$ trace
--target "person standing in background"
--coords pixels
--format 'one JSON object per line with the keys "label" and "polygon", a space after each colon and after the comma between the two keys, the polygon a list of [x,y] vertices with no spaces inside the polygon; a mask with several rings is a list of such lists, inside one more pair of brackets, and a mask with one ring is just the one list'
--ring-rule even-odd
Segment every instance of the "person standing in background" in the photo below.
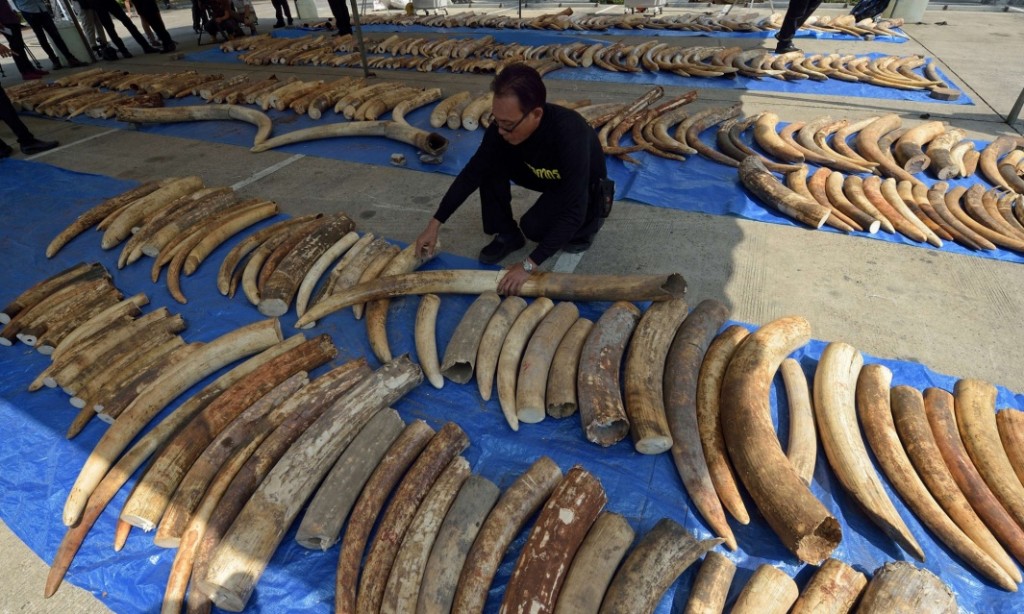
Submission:
{"label": "person standing in background", "polygon": [[[34,155],[55,148],[60,144],[56,141],[42,141],[36,138],[18,116],[12,103],[4,90],[0,86],[0,120],[8,125],[18,140],[22,153],[26,155]],[[0,138],[0,159],[9,157],[13,152],[13,148]],[[0,57],[11,57],[15,52],[0,43]]]}
{"label": "person standing in background", "polygon": [[9,4],[7,0],[0,0],[0,28],[8,42],[10,47],[4,57],[12,56],[16,66],[24,80],[33,80],[38,79],[50,73],[35,67],[29,60],[21,30],[21,19]]}
{"label": "person standing in background", "polygon": [[800,50],[793,45],[792,41],[797,31],[820,5],[822,0],[791,0],[789,4],[779,31],[776,35],[778,42],[775,53],[780,54]]}
{"label": "person standing in background", "polygon": [[59,58],[47,40],[47,34],[69,65],[74,68],[87,65],[72,54],[57,28],[49,8],[43,0],[14,0],[15,6],[20,12],[35,34],[42,48],[52,63],[53,70],[58,70],[64,67]]}
{"label": "person standing in background", "polygon": [[347,0],[328,0],[328,3],[334,17],[336,26],[338,30],[337,34],[342,35],[351,34],[352,30],[349,10],[347,4]]}

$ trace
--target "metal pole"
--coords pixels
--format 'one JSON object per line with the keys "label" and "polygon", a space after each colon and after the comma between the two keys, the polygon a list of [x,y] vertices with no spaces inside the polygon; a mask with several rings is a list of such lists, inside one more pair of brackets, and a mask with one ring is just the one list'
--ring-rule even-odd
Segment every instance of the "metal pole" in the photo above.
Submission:
{"label": "metal pole", "polygon": [[518,16],[520,20],[522,17],[522,0],[518,0]]}
{"label": "metal pole", "polygon": [[94,53],[88,40],[86,41],[83,29],[76,15],[69,4],[67,0],[56,0],[56,3],[60,10],[65,13],[67,17],[74,25],[76,31],[82,42],[91,62],[97,62],[98,58]]}
{"label": "metal pole", "polygon": [[359,14],[356,0],[350,0],[352,11],[352,23],[357,44],[360,54],[364,77],[368,78],[374,75],[368,69],[367,53],[361,30],[361,25],[359,19]]}
{"label": "metal pole", "polygon": [[1006,123],[1011,126],[1017,121],[1022,108],[1024,105],[1024,90],[1023,88],[1016,101],[1011,109],[1009,114],[1006,119]]}

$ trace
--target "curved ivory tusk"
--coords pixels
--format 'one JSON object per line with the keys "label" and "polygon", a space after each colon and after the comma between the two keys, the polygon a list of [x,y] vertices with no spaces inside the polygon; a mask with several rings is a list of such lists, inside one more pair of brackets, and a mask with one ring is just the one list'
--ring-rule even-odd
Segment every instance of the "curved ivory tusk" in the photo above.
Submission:
{"label": "curved ivory tusk", "polygon": [[723,611],[730,587],[736,571],[736,565],[726,557],[717,551],[712,550],[707,553],[694,581],[685,609],[683,614],[719,614]]}
{"label": "curved ivory tusk", "polygon": [[953,235],[944,227],[945,223],[932,207],[927,197],[927,187],[922,184],[913,184],[908,181],[900,180],[897,184],[897,193],[924,224],[938,237],[943,240],[953,240]]}
{"label": "curved ivory tusk", "polygon": [[903,165],[904,170],[912,174],[920,173],[929,167],[931,160],[924,152],[924,146],[946,131],[947,123],[939,121],[929,121],[908,130],[896,143],[893,149],[897,161]]}
{"label": "curved ivory tusk", "polygon": [[886,135],[900,128],[902,121],[898,115],[890,114],[881,117],[857,133],[856,142],[857,151],[864,157],[873,162],[878,163],[878,168],[887,176],[902,180],[907,180],[917,184],[922,183],[895,162],[891,157],[886,155],[888,148],[884,152],[880,146],[880,140]]}
{"label": "curved ivory tusk", "polygon": [[351,136],[380,136],[411,145],[432,156],[440,156],[448,149],[448,140],[440,134],[425,131],[402,123],[391,121],[356,121],[332,124],[299,130],[269,139],[252,147],[250,151],[259,152],[287,145],[313,140]]}
{"label": "curved ivory tusk", "polygon": [[[825,180],[824,188],[826,197],[832,209],[837,210],[841,212],[871,234],[876,233],[881,225],[880,221],[858,207],[848,199],[843,191],[846,176],[837,171],[830,171]],[[823,169],[819,169],[811,179],[814,180]]]}
{"label": "curved ivory tusk", "polygon": [[271,556],[301,507],[357,432],[377,412],[400,398],[422,380],[422,372],[407,358],[401,358],[382,367],[350,389],[331,406],[316,423],[304,432],[281,458],[254,493],[210,557],[205,576],[197,585],[217,605],[239,610],[244,607]]}
{"label": "curved ivory tusk", "polygon": [[724,508],[739,522],[745,525],[749,523],[749,515],[738,489],[734,472],[724,442],[720,418],[720,401],[721,385],[729,362],[739,344],[749,333],[744,327],[734,325],[727,328],[711,342],[702,361],[698,378],[696,402],[697,426],[704,456],[713,485]]}
{"label": "curved ivory tusk", "polygon": [[509,545],[535,511],[545,502],[562,479],[561,469],[549,458],[543,455],[505,491],[488,515],[476,537],[463,565],[451,610],[453,612],[482,612],[484,607],[492,581]]}
{"label": "curved ivory tusk", "polygon": [[320,216],[316,216],[303,223],[285,228],[271,236],[254,250],[245,265],[241,280],[243,291],[246,297],[254,306],[259,304],[259,280],[265,264],[276,251],[284,245],[294,245],[305,235],[322,223],[324,218]]}
{"label": "curved ivory tusk", "polygon": [[862,593],[857,610],[858,614],[890,614],[894,612],[928,612],[936,614],[955,614],[959,611],[954,594],[942,580],[926,569],[917,568],[909,563],[898,561],[887,563],[875,571],[874,576]]}
{"label": "curved ivory tusk", "polygon": [[1000,440],[995,414],[996,388],[983,380],[961,379],[955,386],[955,413],[959,430],[965,446],[976,467],[992,490],[1020,526],[1024,527],[1024,488],[1017,476]]}
{"label": "curved ivory tusk", "polygon": [[508,424],[514,431],[518,430],[519,421],[516,409],[516,394],[517,378],[522,355],[532,335],[546,315],[554,308],[553,302],[545,297],[540,297],[521,312],[512,325],[502,344],[497,364],[496,373],[497,388],[501,409]]}
{"label": "curved ivory tusk", "polygon": [[892,233],[897,232],[891,221],[879,211],[871,199],[869,199],[865,193],[863,185],[864,181],[860,176],[854,175],[849,175],[843,180],[842,191],[844,195],[852,204],[865,213],[880,222],[881,227],[887,232]]}
{"label": "curved ivory tusk", "polygon": [[275,215],[279,212],[277,203],[258,198],[254,198],[240,203],[226,211],[232,211],[231,217],[225,218],[201,238],[185,255],[184,271],[186,275],[192,275],[203,261],[216,249],[231,237],[255,224]]}
{"label": "curved ivory tusk", "polygon": [[[335,294],[314,305],[295,325],[300,327],[353,304],[381,298],[414,294],[437,293],[481,294],[488,291],[495,291],[505,271],[443,270],[412,273],[376,280]],[[591,300],[626,301],[663,300],[681,296],[685,291],[685,282],[680,275],[658,276],[593,276],[550,272],[531,275],[520,290],[520,296],[545,296],[553,300],[587,301]]]}
{"label": "curved ivory tusk", "polygon": [[193,193],[204,187],[201,178],[193,176],[176,179],[169,182],[151,193],[136,200],[118,212],[116,216],[105,230],[101,243],[102,249],[110,249],[131,235],[132,228],[141,226],[145,220],[182,197]]}
{"label": "curved ivory tusk", "polygon": [[[58,234],[48,245],[46,249],[46,258],[51,258],[69,242],[87,229],[135,201],[150,194],[171,181],[171,178],[160,181],[151,181],[106,200],[77,217],[72,223]],[[0,323],[6,323],[1,317]]]}
{"label": "curved ivory tusk", "polygon": [[[402,251],[398,246],[387,244],[383,249],[373,257],[365,268],[361,273],[356,283],[360,284],[375,280],[381,277],[381,273]],[[366,303],[361,302],[352,305],[352,313],[354,318],[358,320],[362,318],[363,313]]]}
{"label": "curved ivory tusk", "polygon": [[739,104],[724,108],[713,108],[694,114],[687,122],[687,129],[685,135],[686,144],[699,152],[699,154],[715,162],[734,167],[738,166],[738,162],[704,143],[700,138],[700,134],[711,127],[729,119],[737,116],[742,112]]}
{"label": "curved ivory tusk", "polygon": [[[387,335],[387,321],[390,299],[380,299],[366,304],[365,312],[367,337],[371,347],[378,359],[382,362],[387,362],[392,358]],[[385,277],[412,272],[434,257],[436,249],[430,255],[422,256],[416,253],[416,246],[414,242],[408,246],[391,259],[381,271],[378,277]]]}
{"label": "curved ivory tusk", "polygon": [[334,244],[354,229],[355,223],[343,213],[335,216],[328,222],[317,226],[309,233],[302,237],[293,249],[289,251],[274,270],[262,289],[258,308],[261,314],[268,316],[280,316],[286,313],[304,277],[316,261]]}
{"label": "curved ivory tusk", "polygon": [[263,364],[302,342],[302,337],[298,335],[274,345],[229,371],[210,384],[161,421],[158,425],[141,438],[112,468],[89,497],[79,523],[68,529],[56,553],[47,578],[44,596],[50,597],[59,587],[74,557],[91,528],[113,497],[150,455],[225,389]]}
{"label": "curved ivory tusk", "polygon": [[179,394],[214,371],[240,358],[263,350],[283,340],[277,320],[265,320],[238,329],[224,335],[204,346],[180,368],[167,374],[140,393],[112,427],[106,431],[84,464],[71,490],[65,505],[64,516],[65,525],[72,526],[78,521],[89,496],[118,456],[154,416]]}
{"label": "curved ivory tusk", "polygon": [[821,228],[830,215],[830,211],[812,199],[801,195],[787,188],[767,170],[758,157],[748,156],[739,165],[739,177],[744,186],[752,192],[763,202],[776,210],[816,229]]}
{"label": "curved ivory tusk", "polygon": [[446,125],[448,114],[457,106],[469,100],[471,93],[468,91],[462,91],[447,98],[436,106],[432,112],[430,118],[430,125],[434,128],[439,128]]}
{"label": "curved ivory tusk", "polygon": [[620,301],[613,304],[594,325],[582,348],[577,378],[577,391],[580,417],[586,438],[590,441],[606,447],[618,442],[627,435],[629,426],[621,394],[619,381],[621,361],[626,346],[640,317],[640,310],[631,303]]}
{"label": "curved ivory tusk", "polygon": [[163,248],[175,238],[206,219],[212,214],[235,205],[238,201],[233,189],[226,187],[222,188],[204,188],[180,199],[173,205],[162,210],[137,231],[125,244],[118,263],[120,267],[133,263],[145,255],[156,257]]}
{"label": "curved ivory tusk", "polygon": [[790,611],[790,614],[837,614],[850,612],[867,583],[867,579],[864,575],[838,559],[830,558],[814,573]]}
{"label": "curved ivory tusk", "polygon": [[998,160],[1011,151],[1024,144],[1024,140],[1019,137],[1012,137],[1003,135],[998,137],[989,143],[982,152],[978,161],[978,167],[983,175],[992,185],[1004,188],[1012,192],[1014,190],[999,171]]}
{"label": "curved ivory tusk", "polygon": [[[392,247],[388,242],[381,238],[377,238],[371,233],[365,233],[341,260],[337,263],[329,276],[328,280],[314,298],[312,302],[314,306],[327,296],[357,284],[360,277],[367,268],[385,251]],[[316,321],[312,321],[308,324],[303,324],[304,328],[311,327]]]}
{"label": "curved ivory tusk", "polygon": [[709,344],[728,317],[729,309],[720,302],[710,299],[701,302],[680,325],[669,350],[664,371],[664,389],[665,409],[672,438],[671,453],[678,473],[694,505],[714,532],[722,538],[729,549],[736,550],[736,542],[716,493],[702,449],[696,404],[700,368]]}
{"label": "curved ivory tusk", "polygon": [[[958,128],[949,128],[928,143],[926,154],[931,161],[930,165],[935,176],[941,180],[956,179],[960,174],[960,163],[953,156],[952,149],[966,137],[966,131]],[[969,142],[972,148],[974,142]],[[963,155],[961,151],[961,161]]]}
{"label": "curved ivory tusk", "polygon": [[[509,330],[522,311],[526,309],[527,305],[526,301],[518,296],[508,296],[503,300],[487,323],[481,336],[475,364],[477,386],[482,398],[486,401],[490,400],[495,378],[495,374],[502,346]],[[572,382],[575,383],[575,370],[572,375]],[[576,389],[573,383],[573,391]]]}
{"label": "curved ivory tusk", "polygon": [[107,275],[106,271],[100,263],[79,263],[35,284],[9,303],[0,314],[0,323],[7,324],[21,312],[30,309],[43,300],[66,286],[77,283],[84,279],[93,278],[97,275]]}
{"label": "curved ivory tusk", "polygon": [[893,200],[887,199],[882,192],[882,179],[877,176],[872,176],[863,179],[860,184],[862,193],[880,215],[886,219],[893,228],[901,234],[915,241],[924,242],[928,239],[926,230],[919,228],[920,220],[911,214],[918,223],[915,224],[893,205],[896,201],[900,201],[900,209],[906,210],[905,205],[895,193],[895,180],[889,177],[893,191]]}
{"label": "curved ivory tusk", "polygon": [[577,411],[577,394],[576,387],[578,368],[583,346],[593,326],[593,322],[585,318],[579,318],[566,333],[554,354],[549,372],[545,399],[547,413],[556,418],[568,417]]}
{"label": "curved ivory tusk", "polygon": [[799,595],[799,590],[796,584],[788,574],[768,564],[762,564],[755,571],[736,599],[731,612],[737,614],[785,614],[796,601]]}
{"label": "curved ivory tusk", "polygon": [[924,235],[927,242],[936,247],[942,247],[942,241],[925,221],[926,215],[919,215],[912,194],[912,187],[908,182],[904,182],[904,193],[901,194],[896,180],[892,178],[887,178],[880,183],[880,191],[883,198],[903,217],[916,227]]}
{"label": "curved ivory tusk", "polygon": [[230,281],[235,269],[245,256],[251,253],[272,237],[285,232],[290,228],[307,223],[321,216],[323,214],[314,214],[281,221],[260,230],[247,237],[236,245],[225,257],[219,270],[217,278],[217,286],[222,295],[228,295]]}
{"label": "curved ivory tusk", "polygon": [[[969,500],[972,508],[979,514],[989,528],[1017,561],[1024,563],[1024,532],[1000,503],[977,470],[964,447],[958,431],[953,411],[954,403],[953,394],[937,388],[927,388],[924,392],[925,411],[941,455],[960,489]],[[997,413],[997,422],[1005,450],[1011,449],[1003,438],[1002,416],[1006,410]]]}
{"label": "curved ivory tusk", "polygon": [[601,614],[649,614],[653,612],[667,589],[694,561],[722,542],[720,538],[698,541],[680,525],[671,519],[663,518],[643,537],[626,559],[612,581],[605,596],[600,610]]}
{"label": "curved ivory tusk", "polygon": [[896,430],[913,465],[933,496],[947,514],[973,542],[983,550],[1017,583],[1021,582],[1021,574],[1008,555],[974,511],[954,480],[943,460],[927,422],[923,397],[917,389],[907,386],[897,386],[891,389],[891,410]]}
{"label": "curved ivory tusk", "polygon": [[143,292],[123,300],[105,309],[77,327],[62,339],[54,348],[51,354],[51,366],[55,365],[65,356],[73,356],[79,349],[78,344],[92,336],[110,328],[114,324],[127,318],[135,318],[141,313],[140,308],[149,303],[149,299]]}
{"label": "curved ivory tusk", "polygon": [[814,380],[814,410],[820,438],[830,465],[844,488],[854,497],[874,523],[906,551],[919,560],[923,560],[924,554],[887,495],[870,460],[867,450],[857,428],[855,398],[856,382],[864,360],[856,348],[841,342],[833,342],[827,346],[820,357]]}
{"label": "curved ivory tusk", "polygon": [[439,87],[426,90],[414,97],[398,103],[392,111],[392,120],[401,123],[408,123],[405,118],[405,114],[441,98],[443,92]]}
{"label": "curved ivory tusk", "polygon": [[789,406],[789,437],[787,447],[787,457],[792,464],[798,475],[807,485],[811,485],[817,456],[817,437],[814,420],[814,411],[806,377],[801,366],[795,359],[788,358],[782,362],[781,368]]}
{"label": "curved ivory tusk", "polygon": [[[270,278],[284,259],[302,242],[311,234],[315,233],[333,221],[331,217],[323,217],[311,222],[306,226],[297,230],[271,249],[258,272],[255,279],[258,298],[263,292]],[[257,301],[254,305],[259,306]]]}
{"label": "curved ivory tusk", "polygon": [[778,136],[776,129],[779,118],[775,113],[765,112],[760,115],[754,125],[754,138],[758,145],[773,157],[787,163],[803,163],[805,158],[803,153],[790,145]]}
{"label": "curved ivory tusk", "polygon": [[841,528],[838,522],[814,496],[796,473],[781,449],[770,415],[769,392],[774,375],[783,359],[810,339],[810,325],[804,318],[790,317],[774,321],[751,335],[736,349],[722,384],[721,405],[723,434],[734,468],[769,524],[787,547],[803,561],[818,564],[830,555],[841,539]]}
{"label": "curved ivory tusk", "polygon": [[558,596],[554,614],[597,614],[603,597],[620,562],[631,545],[636,534],[625,518],[617,514],[605,511],[597,517],[573,558]]}
{"label": "curved ivory tusk", "polygon": [[264,112],[244,106],[219,104],[221,105],[203,105],[176,107],[148,108],[122,107],[118,109],[117,116],[118,121],[134,123],[171,123],[191,121],[224,120],[236,120],[250,123],[258,129],[254,139],[254,146],[258,146],[269,138],[273,128],[272,121]]}
{"label": "curved ivory tusk", "polygon": [[687,314],[687,305],[684,299],[673,299],[652,304],[643,314],[630,341],[625,364],[625,405],[635,449],[642,454],[659,454],[672,448],[672,438],[666,417],[663,380],[667,356],[677,329]]}
{"label": "curved ivory tusk", "polygon": [[502,299],[494,292],[488,292],[480,295],[470,306],[464,314],[447,345],[441,365],[441,374],[460,385],[469,382],[473,375],[473,370],[484,330]]}
{"label": "curved ivory tusk", "polygon": [[516,383],[516,411],[519,421],[527,423],[538,423],[546,417],[546,403],[545,396],[550,368],[557,348],[567,332],[579,317],[578,309],[573,302],[561,302],[552,309],[537,326],[530,338],[523,354]]}
{"label": "curved ivory tusk", "polygon": [[568,569],[581,544],[607,501],[607,496],[599,480],[577,464],[567,472],[542,508],[522,550],[504,592],[501,611],[510,613],[541,612],[553,612]]}
{"label": "curved ivory tusk", "polygon": [[1024,484],[1024,412],[1012,409],[1003,409],[996,414],[997,429],[1005,452],[1019,480]]}
{"label": "curved ivory tusk", "polygon": [[329,266],[349,251],[359,241],[359,235],[354,231],[350,231],[337,241],[318,258],[305,274],[299,286],[295,300],[297,314],[301,316],[306,311],[315,286]]}
{"label": "curved ivory tusk", "polygon": [[[802,165],[796,170],[785,173],[785,186],[800,195],[817,203],[829,211],[829,215],[824,223],[843,232],[851,232],[856,229],[853,221],[843,213],[833,207],[827,199],[819,200],[811,191],[807,182],[808,166]],[[830,171],[825,167],[821,167],[821,171]]]}
{"label": "curved ivory tusk", "polygon": [[436,342],[436,320],[440,303],[440,298],[433,294],[422,295],[415,322],[415,346],[420,365],[428,381],[437,389],[441,389],[444,383],[444,379],[439,365]]}
{"label": "curved ivory tusk", "polygon": [[461,119],[461,124],[464,129],[471,131],[476,130],[480,124],[480,118],[483,113],[487,112],[491,105],[493,98],[493,92],[488,92],[475,99],[466,106],[462,112]]}
{"label": "curved ivory tusk", "polygon": [[54,313],[63,306],[76,306],[80,304],[79,299],[84,292],[95,294],[111,288],[109,274],[101,267],[86,271],[83,275],[45,296],[31,306],[21,310],[9,321],[0,333],[0,345],[10,346],[16,341],[23,338],[26,332],[31,332],[32,328],[45,322],[48,315]]}
{"label": "curved ivory tusk", "polygon": [[861,371],[857,388],[857,404],[858,414],[867,439],[890,483],[922,523],[926,526],[948,547],[981,574],[1006,590],[1015,590],[1016,586],[1003,569],[961,531],[936,502],[916,471],[898,437],[892,417],[889,386],[893,374],[882,365],[868,365]]}

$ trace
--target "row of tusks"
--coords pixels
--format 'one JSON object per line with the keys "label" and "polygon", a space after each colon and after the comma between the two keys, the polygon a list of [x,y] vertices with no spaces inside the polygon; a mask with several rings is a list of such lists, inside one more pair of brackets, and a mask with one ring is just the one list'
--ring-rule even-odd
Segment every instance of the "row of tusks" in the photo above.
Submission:
{"label": "row of tusks", "polygon": [[[495,42],[491,36],[463,39],[406,37],[396,34],[386,38],[368,42],[368,52],[379,55],[366,60],[373,67],[414,69],[424,71],[447,69],[452,72],[499,72],[504,64],[511,61],[531,63],[541,74],[559,68],[596,67],[613,72],[669,72],[686,77],[734,77],[738,75],[756,79],[771,78],[790,81],[835,79],[907,90],[937,90],[936,96],[955,98],[957,93],[949,89],[934,65],[921,56],[883,56],[876,58],[836,54],[773,53],[764,49],[745,50],[740,47],[677,46],[655,40],[633,45],[622,43],[554,43],[537,46]],[[359,66],[361,59],[350,36],[329,39],[313,35],[297,39],[276,39],[260,35],[222,44],[224,51],[246,50],[239,58],[247,63],[258,65],[277,63]]]}
{"label": "row of tusks", "polygon": [[[742,483],[766,520],[787,547],[801,560],[818,565],[841,542],[840,524],[809,489],[814,453],[801,460],[787,456],[775,433],[770,412],[769,391],[780,364],[790,400],[791,426],[789,450],[814,450],[819,439],[834,473],[870,519],[909,554],[923,561],[923,551],[889,499],[867,452],[869,445],[891,486],[926,528],[976,572],[1006,591],[1015,591],[1022,577],[1013,559],[1024,564],[1024,456],[1019,445],[1024,435],[1024,413],[1014,410],[995,411],[996,388],[980,380],[959,380],[953,394],[933,387],[923,393],[906,385],[890,388],[891,374],[883,365],[865,365],[858,350],[840,341],[827,345],[815,370],[812,397],[799,365],[787,362],[786,356],[810,340],[810,327],[801,317],[779,319],[748,335],[746,329],[726,329],[708,348],[701,371],[701,386],[719,387],[717,398],[718,424],[699,431],[719,441],[703,447],[712,483],[726,509],[742,523],[745,515],[737,484]],[[859,435],[862,426],[867,444]]]}
{"label": "row of tusks", "polygon": [[106,200],[80,215],[51,241],[46,250],[47,257],[52,257],[70,241],[93,226],[103,232],[100,244],[103,249],[111,249],[124,243],[118,259],[118,269],[133,263],[145,256],[152,257],[151,278],[156,283],[163,268],[167,267],[167,286],[171,296],[181,303],[188,302],[181,288],[181,274],[192,275],[212,252],[235,235],[277,214],[279,210],[276,202],[256,197],[242,200],[230,187],[207,188],[198,176],[187,176],[151,181]]}
{"label": "row of tusks", "polygon": [[[531,29],[601,31],[613,28],[637,30],[645,29],[708,32],[750,32],[778,30],[783,18],[777,13],[761,18],[756,15],[720,17],[696,13],[668,16],[653,16],[641,14],[619,15],[590,15],[573,17],[572,8],[559,13],[529,18],[467,12],[456,15],[410,16],[398,14],[375,14],[366,16],[360,21],[365,25],[385,25],[439,27],[445,28],[470,27],[505,29]],[[828,32],[839,32],[865,38],[883,35],[901,39],[906,36],[892,30],[904,24],[902,19],[875,21],[871,19],[856,21],[852,14],[834,17],[810,17],[801,29]]]}

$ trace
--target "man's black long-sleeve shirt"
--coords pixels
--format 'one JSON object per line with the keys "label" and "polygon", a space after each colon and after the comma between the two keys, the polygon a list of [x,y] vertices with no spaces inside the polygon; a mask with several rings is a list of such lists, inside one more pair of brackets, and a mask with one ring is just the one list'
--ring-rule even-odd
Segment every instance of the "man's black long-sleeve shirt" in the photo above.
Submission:
{"label": "man's black long-sleeve shirt", "polygon": [[559,209],[551,212],[552,223],[529,258],[539,265],[571,240],[587,219],[590,188],[595,181],[606,176],[605,158],[595,132],[577,112],[552,104],[545,104],[540,126],[520,145],[511,145],[501,137],[494,122],[489,126],[477,151],[452,184],[443,198],[434,217],[443,224],[481,184],[485,174],[500,174],[525,188],[544,193]]}

